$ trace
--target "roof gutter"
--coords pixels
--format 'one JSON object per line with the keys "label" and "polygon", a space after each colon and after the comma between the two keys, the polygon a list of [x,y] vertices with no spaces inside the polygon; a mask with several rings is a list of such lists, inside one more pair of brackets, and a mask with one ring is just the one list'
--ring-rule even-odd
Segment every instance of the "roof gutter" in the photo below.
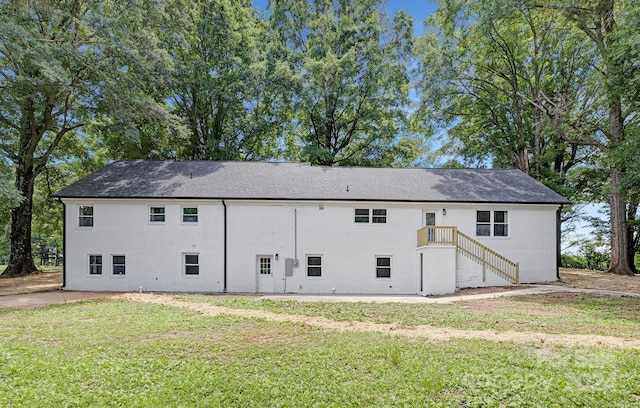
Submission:
{"label": "roof gutter", "polygon": [[67,269],[66,264],[66,259],[67,259],[66,255],[67,243],[66,245],[67,231],[66,211],[67,209],[66,205],[61,198],[58,198],[59,203],[61,203],[63,207],[63,252],[62,250],[63,262],[62,285],[61,289],[65,289],[66,285],[66,273]]}
{"label": "roof gutter", "polygon": [[561,279],[560,274],[560,265],[562,264],[561,253],[561,213],[564,206],[561,204],[556,213],[556,276],[558,281],[562,280]]}
{"label": "roof gutter", "polygon": [[227,245],[227,206],[224,199],[221,201],[224,208],[223,234],[224,250],[223,260],[224,258],[223,275],[223,293],[227,293],[227,252],[228,254]]}

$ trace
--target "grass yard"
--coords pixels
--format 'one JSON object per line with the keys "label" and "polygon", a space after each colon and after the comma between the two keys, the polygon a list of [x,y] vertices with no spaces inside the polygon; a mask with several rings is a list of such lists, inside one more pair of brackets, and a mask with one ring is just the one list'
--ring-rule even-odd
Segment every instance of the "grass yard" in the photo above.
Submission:
{"label": "grass yard", "polygon": [[240,309],[265,310],[277,313],[324,317],[339,321],[352,321],[378,323],[396,323],[409,326],[428,325],[444,328],[502,331],[520,331],[546,333],[585,334],[640,338],[640,298],[574,293],[553,293],[549,294],[509,297],[444,304],[362,303],[325,303],[269,300],[260,297],[232,296],[175,295],[178,300],[211,304]]}
{"label": "grass yard", "polygon": [[[81,406],[174,407],[307,407],[422,406],[485,407],[496,406],[533,407],[624,407],[640,405],[640,353],[639,349],[570,347],[536,343],[524,344],[478,340],[429,341],[385,334],[327,330],[308,325],[226,315],[208,316],[189,310],[164,305],[109,299],[26,310],[0,309],[0,406],[18,407]],[[456,313],[469,313],[488,325],[492,315],[478,316],[469,301],[454,312],[439,305],[426,312],[423,305],[369,305],[365,311],[362,304],[318,304],[292,305],[287,302],[267,302],[263,305],[253,305],[254,299],[222,299],[228,305],[235,302],[234,307],[265,307],[278,312],[318,314],[322,308],[340,308],[326,313],[333,319],[370,319],[411,324],[440,319],[443,325],[463,325]],[[573,308],[606,322],[605,313],[619,313],[630,307],[624,297],[592,300],[575,300]],[[636,307],[627,315],[631,331],[637,331],[638,312]],[[545,301],[547,313],[567,311],[557,302]],[[207,297],[186,296],[180,298],[202,302]],[[495,312],[506,305],[498,298]],[[581,324],[569,319],[568,328]],[[316,311],[299,309],[314,306]]]}

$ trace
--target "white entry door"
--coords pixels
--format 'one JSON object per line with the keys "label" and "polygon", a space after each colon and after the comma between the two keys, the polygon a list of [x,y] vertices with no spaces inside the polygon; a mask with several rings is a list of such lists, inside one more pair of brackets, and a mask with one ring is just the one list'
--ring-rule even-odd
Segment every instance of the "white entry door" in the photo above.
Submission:
{"label": "white entry door", "polygon": [[274,287],[272,265],[272,256],[268,255],[258,255],[256,262],[256,277],[257,281],[256,287],[256,291],[260,293],[273,293]]}

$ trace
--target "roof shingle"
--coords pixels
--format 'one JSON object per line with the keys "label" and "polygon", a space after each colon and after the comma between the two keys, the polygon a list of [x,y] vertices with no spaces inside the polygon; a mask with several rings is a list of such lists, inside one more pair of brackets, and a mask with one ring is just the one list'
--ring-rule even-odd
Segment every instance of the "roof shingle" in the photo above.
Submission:
{"label": "roof shingle", "polygon": [[333,167],[311,166],[305,163],[182,161],[154,161],[136,160],[115,162],[64,188],[53,196],[63,198],[171,198],[194,199],[257,199],[280,200],[327,200],[430,202],[473,202],[569,204],[568,200],[525,174],[518,170],[478,169],[365,168],[361,167]]}

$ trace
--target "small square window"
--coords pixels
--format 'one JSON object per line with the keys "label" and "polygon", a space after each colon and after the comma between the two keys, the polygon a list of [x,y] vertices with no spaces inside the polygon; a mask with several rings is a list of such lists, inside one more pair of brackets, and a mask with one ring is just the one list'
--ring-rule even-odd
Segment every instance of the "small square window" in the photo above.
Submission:
{"label": "small square window", "polygon": [[93,206],[79,206],[79,226],[82,227],[93,227],[94,223],[93,216],[94,215]]}
{"label": "small square window", "polygon": [[385,209],[374,209],[372,210],[373,214],[372,221],[374,223],[386,223],[387,219],[387,210]]}
{"label": "small square window", "polygon": [[307,256],[307,277],[322,277],[322,256]]}
{"label": "small square window", "polygon": [[369,215],[370,217],[369,209],[355,209],[355,222],[358,223],[369,223]]}
{"label": "small square window", "polygon": [[100,255],[89,255],[89,274],[92,275],[101,275],[102,273],[102,256]]}
{"label": "small square window", "polygon": [[199,275],[199,254],[184,254],[184,263],[185,267],[184,271],[185,275]]}
{"label": "small square window", "polygon": [[126,271],[126,265],[125,256],[123,255],[113,255],[112,258],[113,275],[125,275]]}
{"label": "small square window", "polygon": [[183,207],[182,222],[185,223],[197,223],[198,221],[198,208],[196,207],[185,207],[184,209]]}
{"label": "small square window", "polygon": [[391,278],[391,257],[376,257],[376,278]]}
{"label": "small square window", "polygon": [[150,222],[156,222],[161,223],[165,222],[165,208],[163,207],[150,207]]}

